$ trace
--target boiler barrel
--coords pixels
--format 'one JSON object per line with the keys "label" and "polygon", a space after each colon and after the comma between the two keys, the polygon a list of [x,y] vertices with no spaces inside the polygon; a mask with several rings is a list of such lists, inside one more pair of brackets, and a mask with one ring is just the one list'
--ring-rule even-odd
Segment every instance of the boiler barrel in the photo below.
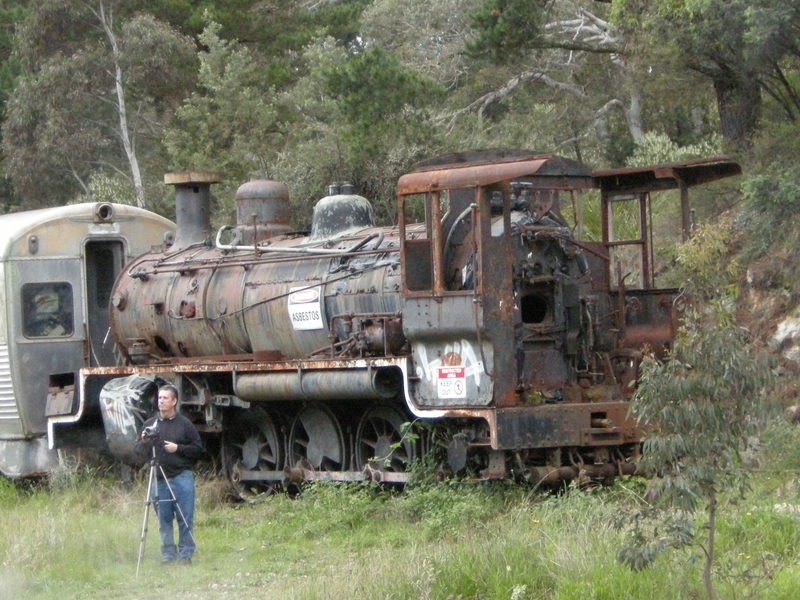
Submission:
{"label": "boiler barrel", "polygon": [[[346,258],[339,255],[263,254],[258,257],[252,251],[242,250],[227,252],[212,248],[192,248],[173,254],[151,254],[136,260],[117,282],[112,298],[111,329],[117,342],[135,362],[146,362],[151,357],[198,357],[269,352],[286,359],[301,358],[330,345],[329,326],[332,317],[347,313],[365,314],[394,313],[400,310],[400,273],[395,233],[372,228],[349,237],[338,245],[347,248],[356,245],[360,239],[372,238],[365,246],[371,248],[377,239],[383,241],[386,252]],[[302,244],[296,240],[272,243],[271,247],[301,248]]]}

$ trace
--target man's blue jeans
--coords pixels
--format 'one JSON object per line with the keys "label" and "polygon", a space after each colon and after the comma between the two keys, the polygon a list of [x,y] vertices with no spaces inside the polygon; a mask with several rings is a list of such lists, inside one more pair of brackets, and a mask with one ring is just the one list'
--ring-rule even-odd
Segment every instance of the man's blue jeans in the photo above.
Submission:
{"label": "man's blue jeans", "polygon": [[[195,496],[194,478],[192,471],[186,470],[174,477],[167,480],[177,501],[177,505],[172,499],[172,495],[166,481],[162,480],[157,480],[157,491],[158,497],[157,512],[159,520],[159,530],[162,543],[161,552],[163,560],[190,559],[194,553],[195,547],[193,536],[193,523]],[[179,542],[176,548],[173,531],[173,520],[178,520]]]}

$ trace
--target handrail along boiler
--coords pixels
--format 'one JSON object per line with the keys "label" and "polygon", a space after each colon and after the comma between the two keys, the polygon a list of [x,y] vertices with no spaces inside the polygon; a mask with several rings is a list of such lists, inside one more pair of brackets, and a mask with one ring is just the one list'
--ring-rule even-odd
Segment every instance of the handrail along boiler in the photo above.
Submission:
{"label": "handrail along boiler", "polygon": [[[237,225],[212,235],[209,218],[209,187],[220,176],[203,173],[170,174],[165,181],[176,186],[177,235],[175,241],[131,261],[114,286],[110,310],[111,332],[128,365],[82,369],[83,402],[98,396],[109,446],[125,460],[154,387],[160,379],[175,381],[182,389],[182,409],[202,432],[220,436],[223,464],[239,495],[258,493],[278,483],[305,479],[407,481],[410,460],[432,452],[441,458],[441,473],[465,473],[478,478],[518,477],[545,484],[585,477],[606,481],[634,471],[641,433],[626,416],[643,347],[668,349],[676,331],[675,289],[656,289],[648,197],[652,190],[681,189],[737,173],[738,166],[724,158],[594,174],[580,163],[556,156],[516,152],[456,154],[424,163],[398,181],[398,226],[374,227],[371,205],[347,186],[335,187],[316,205],[310,234],[293,233],[288,226],[288,190],[270,180],[248,182],[237,191]],[[604,238],[597,242],[580,241],[561,213],[563,205],[580,215],[581,192],[599,187]],[[614,228],[615,209],[631,202],[638,215],[633,234]],[[50,425],[51,442],[71,426],[68,416]],[[405,435],[404,424],[416,420],[428,425],[419,437]]]}

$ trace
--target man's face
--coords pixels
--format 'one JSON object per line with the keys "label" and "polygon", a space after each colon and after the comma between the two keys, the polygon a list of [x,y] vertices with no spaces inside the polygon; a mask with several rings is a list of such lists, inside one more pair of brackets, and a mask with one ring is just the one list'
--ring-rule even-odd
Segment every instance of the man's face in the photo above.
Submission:
{"label": "man's face", "polygon": [[176,412],[177,399],[170,390],[164,390],[159,392],[158,397],[158,406],[160,414],[162,418],[171,418]]}

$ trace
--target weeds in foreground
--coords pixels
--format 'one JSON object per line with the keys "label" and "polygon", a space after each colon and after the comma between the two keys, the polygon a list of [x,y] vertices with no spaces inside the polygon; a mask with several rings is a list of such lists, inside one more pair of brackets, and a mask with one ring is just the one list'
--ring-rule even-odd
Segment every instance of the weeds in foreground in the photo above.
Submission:
{"label": "weeds in foreground", "polygon": [[[573,600],[589,598],[639,599],[694,598],[702,596],[697,553],[687,548],[656,559],[652,568],[636,574],[615,560],[625,532],[614,528],[614,522],[643,507],[644,483],[640,480],[619,481],[613,488],[550,495],[503,484],[473,486],[454,481],[440,486],[422,481],[402,492],[364,484],[338,485],[321,483],[308,486],[295,500],[278,493],[257,504],[230,503],[219,481],[199,478],[196,535],[199,547],[193,568],[165,571],[158,566],[157,525],[152,517],[140,578],[134,581],[146,482],[141,476],[122,486],[103,473],[76,472],[63,480],[20,487],[0,479],[0,599],[175,598],[235,597],[239,600],[270,598],[313,600],[336,598]],[[767,472],[756,477],[753,492],[720,519],[718,540],[720,593],[730,599],[793,600],[800,578],[800,484],[774,487]]]}

